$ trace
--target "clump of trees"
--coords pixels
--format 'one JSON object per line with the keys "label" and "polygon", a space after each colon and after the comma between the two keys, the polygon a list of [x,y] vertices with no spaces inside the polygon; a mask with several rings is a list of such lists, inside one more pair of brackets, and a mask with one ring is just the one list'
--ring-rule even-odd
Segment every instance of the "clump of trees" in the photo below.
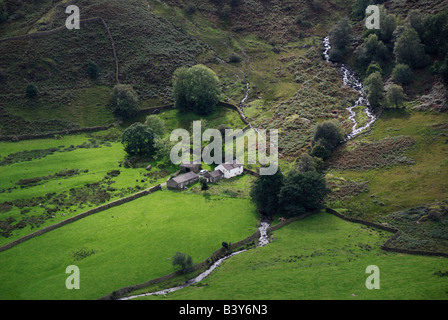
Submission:
{"label": "clump of trees", "polygon": [[175,269],[180,270],[181,273],[185,273],[189,269],[193,267],[193,261],[192,257],[180,252],[177,252],[172,258],[172,264]]}
{"label": "clump of trees", "polygon": [[148,115],[146,119],[145,125],[151,129],[154,133],[160,137],[164,136],[166,132],[166,128],[165,123],[158,115]]}
{"label": "clump of trees", "polygon": [[[126,151],[130,157],[151,157],[157,160],[166,160],[168,161],[173,144],[166,135],[166,128],[163,119],[157,115],[149,115],[144,124],[138,122],[133,124],[124,131],[122,135],[122,143],[124,146]],[[126,162],[130,162],[128,158]]]}
{"label": "clump of trees", "polygon": [[335,121],[325,121],[317,124],[315,129],[313,138],[312,143],[313,148],[311,152],[312,155],[321,158],[325,160],[329,157],[331,153],[340,143],[344,141],[344,136],[341,124]]}
{"label": "clump of trees", "polygon": [[[380,5],[380,30],[365,30],[362,37],[363,41],[355,50],[355,66],[358,73],[364,81],[365,86],[370,88],[370,94],[369,101],[372,106],[377,108],[390,101],[384,91],[379,75],[371,76],[378,72],[382,78],[391,76],[391,80],[396,84],[403,86],[411,85],[413,81],[414,70],[425,68],[435,61],[429,71],[439,76],[448,84],[448,31],[448,10],[434,14],[425,14],[417,10],[410,10],[405,19],[388,13],[381,0],[354,0],[351,15],[354,20],[361,21],[365,16],[365,10],[368,5]],[[401,100],[399,90],[395,87],[392,91],[394,97],[398,98],[397,103]],[[340,36],[344,38],[341,31]],[[336,24],[334,29],[338,29]],[[378,66],[382,68],[380,71]]]}
{"label": "clump of trees", "polygon": [[279,211],[286,216],[294,216],[302,214],[308,211],[317,210],[323,208],[324,200],[329,191],[326,187],[326,184],[323,175],[313,170],[302,172],[297,169],[293,169],[285,176],[278,170],[276,174],[272,175],[261,176],[257,179],[252,188],[250,194],[252,199],[260,213],[265,216],[271,216]]}
{"label": "clump of trees", "polygon": [[112,95],[110,100],[108,106],[111,111],[117,118],[128,119],[136,115],[136,114],[139,109],[139,98],[137,94],[131,85],[121,84],[117,84],[113,89]]}
{"label": "clump of trees", "polygon": [[180,111],[192,111],[200,115],[207,115],[213,112],[221,97],[221,91],[218,77],[217,76],[214,71],[203,65],[197,65],[190,68],[182,67],[176,70],[173,77],[173,90],[175,105]]}
{"label": "clump of trees", "polygon": [[414,69],[425,67],[428,63],[428,58],[425,52],[425,48],[421,41],[417,32],[412,28],[406,28],[397,40],[394,47],[394,53],[396,57],[396,62],[399,64],[405,64],[409,66]]}
{"label": "clump of trees", "polygon": [[122,143],[127,153],[132,156],[151,156],[156,153],[155,142],[156,136],[153,130],[145,125],[140,123],[135,123],[123,131],[122,139]]}
{"label": "clump of trees", "polygon": [[329,53],[330,60],[337,62],[341,62],[346,52],[352,38],[353,29],[348,19],[343,17],[332,29],[330,33],[330,40],[332,47]]}

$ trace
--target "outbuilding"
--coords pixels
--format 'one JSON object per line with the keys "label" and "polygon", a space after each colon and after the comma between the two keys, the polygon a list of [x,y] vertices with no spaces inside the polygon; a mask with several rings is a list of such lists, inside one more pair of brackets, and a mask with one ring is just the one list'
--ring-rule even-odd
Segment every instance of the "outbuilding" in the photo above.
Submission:
{"label": "outbuilding", "polygon": [[206,179],[208,183],[215,183],[223,179],[224,175],[221,171],[217,170],[209,172],[208,171],[205,175],[204,173],[204,178]]}
{"label": "outbuilding", "polygon": [[168,179],[167,182],[167,187],[170,189],[183,189],[189,185],[193,184],[199,180],[199,177],[196,173],[192,172],[188,172],[188,173],[180,175],[176,177]]}
{"label": "outbuilding", "polygon": [[180,166],[180,169],[181,171],[186,173],[191,172],[195,172],[195,173],[199,172],[201,166],[202,165],[193,163],[187,162],[182,162]]}

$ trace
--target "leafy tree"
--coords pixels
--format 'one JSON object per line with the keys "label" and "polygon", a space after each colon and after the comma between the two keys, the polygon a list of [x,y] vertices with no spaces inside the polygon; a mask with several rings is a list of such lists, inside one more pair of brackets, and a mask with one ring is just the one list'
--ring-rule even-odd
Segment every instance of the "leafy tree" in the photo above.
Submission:
{"label": "leafy tree", "polygon": [[154,143],[155,143],[155,135],[153,131],[148,127],[142,124],[137,122],[132,125],[125,130],[122,135],[122,143],[125,147],[125,151],[130,155],[149,156],[155,154],[156,150]]}
{"label": "leafy tree", "polygon": [[331,48],[331,49],[329,52],[329,60],[335,62],[343,62],[344,54],[344,53],[341,49],[335,48]]}
{"label": "leafy tree", "polygon": [[279,201],[278,196],[280,190],[283,184],[283,175],[280,170],[276,170],[278,171],[273,175],[261,175],[254,183],[251,189],[250,194],[252,200],[255,204],[260,213],[265,216],[269,216],[276,212],[278,208]]}
{"label": "leafy tree", "polygon": [[349,45],[352,38],[353,29],[348,19],[347,18],[343,18],[337,22],[331,30],[330,33],[330,40],[333,48],[335,48],[341,50],[345,50],[345,48]]}
{"label": "leafy tree", "polygon": [[210,69],[203,65],[197,65],[190,68],[182,67],[176,70],[173,77],[173,90],[176,107],[183,111],[191,110],[200,115],[208,115],[213,111],[219,100],[221,92],[219,84],[219,80],[215,73]]}
{"label": "leafy tree", "polygon": [[98,66],[95,62],[91,61],[88,61],[88,73],[90,78],[93,79],[97,79],[99,71],[99,67]]}
{"label": "leafy tree", "polygon": [[201,190],[204,191],[208,190],[209,188],[207,181],[205,178],[200,178]]}
{"label": "leafy tree", "polygon": [[424,14],[423,14],[418,10],[414,9],[410,11],[409,11],[408,15],[406,19],[405,24],[409,27],[414,29],[418,34],[421,40],[423,38],[425,31],[425,19]]}
{"label": "leafy tree", "polygon": [[327,150],[331,151],[339,145],[344,139],[344,135],[340,123],[335,121],[323,121],[325,122],[318,123],[315,129],[314,134],[312,141],[313,146],[318,143],[322,144]]}
{"label": "leafy tree", "polygon": [[0,23],[1,23],[7,20],[8,16],[8,14],[6,6],[3,0],[0,0]]}
{"label": "leafy tree", "polygon": [[184,253],[178,252],[173,256],[172,260],[172,264],[175,269],[180,269],[181,272],[184,273],[190,268],[193,266],[193,261],[191,256],[189,256],[187,257]]}
{"label": "leafy tree", "polygon": [[397,26],[397,20],[395,16],[391,14],[387,14],[386,8],[385,10],[383,6],[380,9],[380,22],[379,37],[382,41],[386,43],[390,43],[392,41],[393,37],[393,33]]}
{"label": "leafy tree", "polygon": [[399,64],[405,64],[409,65],[413,69],[424,67],[427,63],[427,58],[424,46],[421,42],[416,30],[409,28],[404,30],[400,37],[396,41],[394,49],[394,53],[396,57],[396,62]]}
{"label": "leafy tree", "polygon": [[378,39],[377,35],[376,34],[373,34],[369,35],[365,43],[366,48],[367,50],[367,54],[371,61],[374,60],[379,62],[380,61],[386,60],[388,57],[388,51],[386,47],[382,41]]}
{"label": "leafy tree", "polygon": [[316,164],[315,160],[312,156],[307,153],[303,153],[300,157],[297,164],[297,168],[299,171],[300,172],[315,172],[316,170]]}
{"label": "leafy tree", "polygon": [[109,107],[112,112],[116,117],[120,117],[124,119],[130,118],[136,114],[139,108],[139,99],[137,93],[133,90],[132,86],[123,84],[117,84],[113,89],[112,97],[109,103]]}
{"label": "leafy tree", "polygon": [[315,143],[312,149],[311,154],[313,156],[319,158],[323,160],[326,160],[330,157],[331,153],[321,142],[316,142],[318,143]]}
{"label": "leafy tree", "polygon": [[321,209],[323,206],[324,200],[329,191],[326,187],[325,179],[322,175],[316,172],[308,172],[302,173],[293,169],[285,178],[284,183],[279,194],[279,202],[281,210],[287,215],[292,216],[303,214],[308,211]]}
{"label": "leafy tree", "polygon": [[360,21],[364,19],[365,15],[366,8],[371,4],[371,1],[369,0],[355,0],[352,5],[352,8],[351,15],[356,21]]}
{"label": "leafy tree", "polygon": [[145,123],[154,133],[160,137],[164,136],[166,132],[166,128],[165,123],[158,115],[149,115],[146,119]]}
{"label": "leafy tree", "polygon": [[381,63],[388,59],[389,55],[389,52],[387,48],[381,40],[378,40],[378,36],[374,33],[371,33],[367,38],[355,51],[357,67],[363,71],[365,70],[366,66],[369,66],[372,62],[376,62]]}
{"label": "leafy tree", "polygon": [[392,72],[392,80],[397,83],[400,83],[404,85],[412,83],[413,79],[413,72],[409,66],[405,64],[397,64],[394,68]]}
{"label": "leafy tree", "polygon": [[31,83],[29,84],[28,84],[25,90],[28,98],[34,98],[38,96],[39,92],[38,88],[32,83]]}
{"label": "leafy tree", "polygon": [[156,150],[156,152],[154,156],[154,159],[159,160],[167,160],[165,161],[171,164],[170,158],[170,154],[172,149],[175,144],[175,142],[170,141],[169,137],[162,138],[156,135],[155,134],[154,143],[154,147]]}
{"label": "leafy tree", "polygon": [[399,85],[393,84],[388,88],[387,93],[387,98],[390,104],[391,104],[395,105],[396,109],[403,102],[404,98],[403,88]]}
{"label": "leafy tree", "polygon": [[434,15],[433,14],[425,16],[424,24],[424,28],[425,32],[421,40],[424,43],[426,52],[437,55],[438,57],[443,58],[448,54],[448,11],[444,11]]}
{"label": "leafy tree", "polygon": [[380,106],[384,98],[384,86],[382,78],[380,73],[379,72],[375,72],[370,75],[367,78],[365,82],[367,94],[367,98],[370,104],[373,108],[376,108]]}
{"label": "leafy tree", "polygon": [[373,73],[376,72],[382,73],[382,69],[378,62],[372,62],[367,69],[366,74],[366,76],[368,76]]}

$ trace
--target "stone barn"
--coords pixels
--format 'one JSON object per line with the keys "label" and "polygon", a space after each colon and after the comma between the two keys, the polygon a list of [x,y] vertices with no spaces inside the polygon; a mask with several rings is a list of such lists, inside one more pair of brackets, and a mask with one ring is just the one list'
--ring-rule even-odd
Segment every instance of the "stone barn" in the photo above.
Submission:
{"label": "stone barn", "polygon": [[215,183],[221,180],[224,176],[224,175],[221,171],[217,170],[216,171],[212,171],[205,174],[204,177],[207,181],[207,182],[211,183]]}
{"label": "stone barn", "polygon": [[188,172],[188,173],[180,175],[176,177],[168,179],[167,182],[167,187],[170,189],[183,189],[189,185],[193,184],[199,180],[199,177],[196,173],[192,172]]}
{"label": "stone barn", "polygon": [[200,164],[196,164],[187,162],[182,162],[180,166],[180,170],[185,173],[192,172],[198,173],[201,167],[201,165]]}

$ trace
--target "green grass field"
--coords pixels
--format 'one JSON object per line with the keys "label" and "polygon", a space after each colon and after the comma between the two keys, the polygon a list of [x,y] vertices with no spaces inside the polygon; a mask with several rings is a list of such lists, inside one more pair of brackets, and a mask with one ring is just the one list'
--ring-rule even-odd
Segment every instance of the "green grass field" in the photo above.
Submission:
{"label": "green grass field", "polygon": [[[174,272],[170,259],[177,251],[191,255],[195,264],[203,261],[216,250],[220,248],[222,241],[235,242],[243,239],[256,231],[258,221],[254,208],[248,200],[213,197],[208,199],[200,195],[167,191],[160,191],[153,194],[114,208],[96,214],[27,241],[0,254],[0,299],[95,299],[122,287],[143,282]],[[80,269],[80,290],[69,290],[65,288],[65,268],[70,265],[77,265]],[[84,248],[95,252],[81,260],[76,260],[73,255]]]}
{"label": "green grass field", "polygon": [[[165,299],[188,300],[215,299],[219,300],[260,299],[265,300],[328,299],[349,300],[372,299],[389,299],[393,300],[410,299],[448,299],[448,278],[433,274],[448,271],[448,258],[418,256],[384,252],[378,247],[393,234],[348,222],[326,213],[320,213],[300,221],[293,223],[274,232],[272,236],[273,242],[264,247],[253,249],[235,256],[224,262],[222,266],[201,282],[168,295],[164,297],[160,296],[146,297],[139,299]],[[368,275],[365,268],[370,265],[377,265],[380,271],[380,290],[368,290],[365,285]]]}
{"label": "green grass field", "polygon": [[[9,155],[16,154],[14,162],[0,166],[0,174],[2,178],[0,182],[0,203],[10,203],[14,205],[8,210],[2,210],[0,220],[15,219],[11,224],[15,225],[21,221],[26,221],[26,227],[19,229],[15,229],[10,237],[0,237],[0,244],[4,244],[44,227],[78,214],[102,203],[113,200],[149,187],[165,182],[167,177],[178,169],[174,166],[163,169],[157,168],[158,161],[150,161],[154,168],[149,172],[154,176],[147,176],[148,172],[143,168],[125,168],[119,164],[126,157],[121,142],[106,140],[107,134],[119,136],[120,132],[116,128],[111,130],[89,135],[84,134],[64,136],[60,139],[50,139],[28,140],[17,142],[0,142],[1,162]],[[25,179],[53,176],[67,170],[78,170],[80,173],[70,176],[58,176],[40,181],[36,184],[21,186],[17,183]],[[47,150],[64,146],[52,153],[39,157],[35,150]],[[105,138],[106,143],[94,145],[89,143],[90,139],[100,139]],[[110,177],[108,173],[120,169],[118,176]],[[30,151],[30,155],[19,157],[16,153]],[[53,210],[55,212],[47,215],[46,210]],[[36,222],[39,218],[45,218],[44,221]],[[75,148],[60,152],[71,146]],[[104,192],[98,193],[99,188]],[[75,147],[84,145],[88,147]]]}

